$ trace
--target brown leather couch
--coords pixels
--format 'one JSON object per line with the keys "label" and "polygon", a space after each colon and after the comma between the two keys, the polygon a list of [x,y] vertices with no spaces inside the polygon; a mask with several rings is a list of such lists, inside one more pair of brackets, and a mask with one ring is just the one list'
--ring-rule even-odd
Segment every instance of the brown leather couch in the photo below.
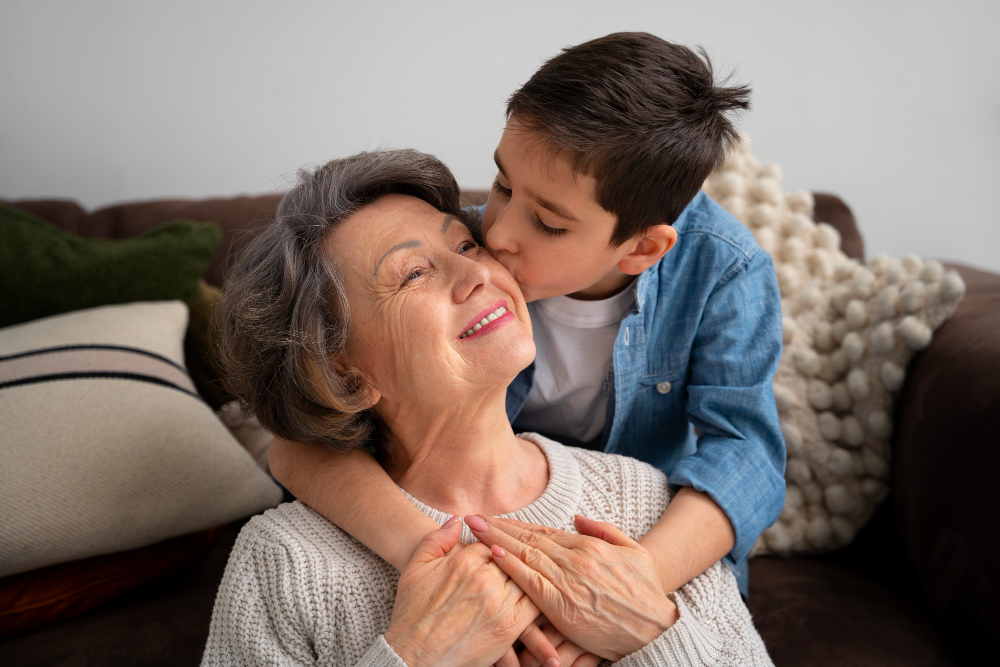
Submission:
{"label": "brown leather couch", "polygon": [[[939,329],[929,347],[914,359],[898,402],[891,495],[852,546],[820,558],[756,559],[751,562],[750,610],[777,665],[953,665],[971,661],[980,652],[995,653],[990,641],[1000,630],[1000,577],[988,561],[997,550],[1000,502],[993,485],[1000,468],[1000,275],[953,264],[967,283],[967,293],[954,316]],[[226,527],[201,559],[184,570],[75,619],[0,643],[0,665],[195,665],[201,659],[216,590],[241,521]],[[71,201],[21,201],[12,203],[85,237],[129,238],[159,223],[178,218],[216,221],[224,230],[223,241],[205,276],[210,283],[221,285],[235,249],[245,242],[247,231],[265,223],[275,210],[279,195],[195,201],[157,201],[115,205],[89,213]],[[835,196],[816,196],[816,218],[833,224],[842,234],[842,247],[850,257],[864,258],[863,242],[849,208]],[[469,192],[469,202],[481,201],[485,193]]]}

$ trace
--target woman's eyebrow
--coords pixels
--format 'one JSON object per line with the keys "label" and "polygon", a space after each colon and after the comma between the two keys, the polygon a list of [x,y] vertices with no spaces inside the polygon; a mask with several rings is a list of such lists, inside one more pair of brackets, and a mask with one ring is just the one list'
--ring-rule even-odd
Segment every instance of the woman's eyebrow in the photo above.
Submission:
{"label": "woman's eyebrow", "polygon": [[379,268],[385,259],[392,253],[399,250],[410,248],[418,247],[422,245],[422,241],[415,239],[402,242],[395,245],[383,254],[376,264],[374,269],[373,274],[377,274]]}
{"label": "woman's eyebrow", "polygon": [[455,215],[446,214],[445,218],[442,224],[441,229],[442,234],[446,233],[452,222],[461,222]]}

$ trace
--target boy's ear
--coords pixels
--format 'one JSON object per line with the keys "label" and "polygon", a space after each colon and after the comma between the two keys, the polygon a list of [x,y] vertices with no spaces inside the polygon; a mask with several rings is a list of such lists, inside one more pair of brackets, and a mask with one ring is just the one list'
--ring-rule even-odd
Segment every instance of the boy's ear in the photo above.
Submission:
{"label": "boy's ear", "polygon": [[623,273],[630,275],[637,275],[659,261],[675,244],[677,240],[677,232],[671,225],[663,224],[658,224],[647,229],[636,243],[632,251],[620,260],[618,266]]}

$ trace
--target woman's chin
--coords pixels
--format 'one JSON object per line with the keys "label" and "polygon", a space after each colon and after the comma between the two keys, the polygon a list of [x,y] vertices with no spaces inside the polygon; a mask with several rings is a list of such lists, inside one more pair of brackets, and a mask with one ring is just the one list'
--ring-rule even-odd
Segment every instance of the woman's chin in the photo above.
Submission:
{"label": "woman's chin", "polygon": [[499,331],[478,339],[469,340],[463,351],[463,355],[469,364],[488,372],[490,376],[510,381],[534,360],[536,352],[534,342],[530,335],[519,334],[515,335],[502,335]]}

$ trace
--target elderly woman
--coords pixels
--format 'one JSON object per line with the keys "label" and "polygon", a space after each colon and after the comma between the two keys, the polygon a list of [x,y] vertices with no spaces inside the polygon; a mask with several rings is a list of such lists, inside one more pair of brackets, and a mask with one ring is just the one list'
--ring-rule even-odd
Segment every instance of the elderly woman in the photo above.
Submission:
{"label": "elderly woman", "polygon": [[[771,664],[729,570],[719,563],[673,594],[664,595],[648,555],[635,541],[656,522],[670,499],[666,477],[651,466],[629,458],[567,447],[533,434],[514,435],[504,409],[506,387],[535,354],[526,305],[512,276],[475,242],[462,220],[456,182],[445,166],[432,157],[411,151],[382,151],[332,161],[313,172],[301,172],[298,185],[283,198],[274,223],[253,241],[232,272],[219,313],[222,355],[234,391],[272,432],[289,439],[319,443],[339,450],[368,447],[414,505],[444,527],[426,537],[402,573],[302,503],[288,503],[252,519],[239,535],[218,594],[203,664],[488,665],[501,659],[541,610],[556,630],[584,651],[625,664]],[[615,560],[618,546],[626,551],[617,583],[595,591],[576,587],[560,574],[560,563],[582,552]],[[597,597],[604,616],[583,618],[573,613],[575,596]]]}

